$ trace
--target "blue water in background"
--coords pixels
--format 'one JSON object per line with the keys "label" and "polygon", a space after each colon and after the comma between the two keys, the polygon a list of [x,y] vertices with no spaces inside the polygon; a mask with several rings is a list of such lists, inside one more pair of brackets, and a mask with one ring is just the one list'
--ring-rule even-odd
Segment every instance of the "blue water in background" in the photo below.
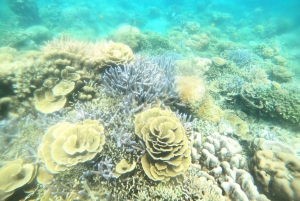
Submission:
{"label": "blue water in background", "polygon": [[[217,12],[228,13],[232,17],[231,26],[237,26],[242,23],[246,26],[263,23],[272,23],[279,28],[281,25],[283,30],[279,30],[279,34],[299,29],[300,15],[297,11],[300,7],[300,1],[295,0],[285,1],[273,1],[247,0],[249,1],[239,0],[230,1],[220,0],[186,1],[173,0],[131,1],[124,0],[116,1],[99,0],[89,1],[54,0],[50,1],[42,0],[36,0],[41,20],[37,24],[43,25],[49,28],[56,34],[60,31],[76,27],[87,28],[95,30],[95,37],[104,36],[117,27],[125,23],[134,25],[143,30],[149,30],[163,34],[173,25],[181,25],[179,23],[183,21],[197,21],[201,26],[210,25],[209,15],[213,12]],[[5,0],[1,2],[0,18],[2,23],[11,18],[15,17],[16,13],[11,12],[6,3],[13,0]],[[33,24],[27,25],[19,24],[25,28]]]}
{"label": "blue water in background", "polygon": [[[77,41],[83,41],[94,42],[103,40],[113,40],[113,34],[121,27],[128,25],[138,29],[143,37],[143,42],[151,45],[138,49],[131,48],[134,54],[162,55],[166,52],[193,62],[195,58],[205,58],[222,57],[223,53],[227,53],[226,59],[234,63],[240,69],[248,73],[247,75],[229,75],[230,71],[224,78],[228,79],[227,88],[237,89],[239,94],[250,71],[245,66],[255,60],[257,63],[253,62],[253,68],[260,67],[265,67],[266,75],[270,82],[266,89],[272,88],[271,81],[286,87],[290,83],[291,92],[298,95],[295,100],[299,100],[300,89],[299,85],[300,75],[300,0],[218,0],[147,0],[64,0],[0,0],[0,63],[7,68],[4,58],[8,64],[19,59],[17,54],[33,50],[40,51],[45,42],[65,35]],[[292,74],[288,80],[277,83],[272,71],[274,66],[281,67]],[[187,45],[190,39],[197,36],[203,41],[206,37],[209,42],[203,49]],[[260,45],[264,45],[275,52],[272,56],[264,58],[258,51]],[[235,109],[236,102],[229,99],[228,103],[229,107],[224,109]],[[283,65],[276,63],[274,56],[279,56],[284,59]],[[0,90],[0,98],[13,95]],[[0,113],[0,124],[13,126],[3,120]],[[224,97],[218,99],[218,104],[222,105],[226,102]],[[249,116],[255,116],[257,111],[262,108],[257,107]],[[223,79],[221,73],[211,79]],[[182,39],[175,39],[174,33],[178,33]],[[31,97],[36,90],[33,83],[32,90]],[[18,78],[20,83],[27,78]],[[10,57],[8,49],[15,55]],[[270,127],[276,127],[276,120],[274,123]],[[281,106],[276,112],[281,113]],[[165,45],[166,41],[173,45]],[[273,65],[269,69],[268,62]],[[34,102],[32,96],[29,102]],[[205,77],[206,70],[201,76]],[[228,45],[222,49],[222,45]],[[6,82],[7,86],[12,83]],[[189,23],[194,25],[188,27]],[[92,79],[91,85],[95,83]],[[20,59],[20,64],[24,61]],[[0,143],[0,153],[2,148]],[[219,122],[223,121],[223,117]]]}
{"label": "blue water in background", "polygon": [[[199,23],[202,32],[210,32],[214,37],[221,38],[248,46],[250,42],[255,44],[262,43],[268,43],[272,40],[280,43],[279,48],[292,54],[296,58],[300,58],[300,41],[298,37],[300,33],[300,14],[298,11],[300,7],[300,1],[296,0],[283,1],[239,0],[226,1],[222,0],[185,1],[177,0],[128,1],[124,0],[113,1],[103,0],[84,1],[66,0],[38,0],[34,1],[26,0],[22,0],[23,3],[30,2],[36,5],[36,8],[29,8],[29,10],[19,11],[21,10],[14,11],[11,2],[19,2],[16,0],[5,0],[0,2],[0,46],[6,46],[5,42],[7,37],[11,37],[18,34],[15,38],[21,37],[23,31],[35,25],[39,25],[47,28],[52,36],[39,40],[37,46],[42,45],[44,41],[50,40],[54,37],[59,37],[61,33],[66,33],[78,40],[94,41],[108,37],[111,33],[119,27],[126,24],[136,27],[142,32],[146,32],[166,36],[169,30],[175,27],[180,27],[187,22],[194,22]],[[21,42],[14,46],[14,48],[21,49],[28,44]],[[259,26],[264,27],[264,33],[254,33]],[[36,12],[35,15],[30,16],[30,12]]]}

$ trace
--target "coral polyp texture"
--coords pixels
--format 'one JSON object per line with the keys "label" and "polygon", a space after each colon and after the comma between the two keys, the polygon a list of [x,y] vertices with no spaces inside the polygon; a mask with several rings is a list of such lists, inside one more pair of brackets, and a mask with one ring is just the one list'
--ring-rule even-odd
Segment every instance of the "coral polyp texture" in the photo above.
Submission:
{"label": "coral polyp texture", "polygon": [[285,200],[289,201],[300,200],[300,179],[299,175],[300,171],[300,158],[294,154],[275,151],[269,150],[264,150],[256,152],[251,161],[252,168],[256,179],[263,187],[264,191],[270,194],[280,200]]}
{"label": "coral polyp texture", "polygon": [[141,159],[142,166],[147,176],[154,181],[167,181],[185,172],[191,163],[190,150],[188,146],[188,140],[185,134],[185,131],[178,118],[169,111],[158,109],[160,108],[152,108],[154,109],[149,109],[137,115],[135,119],[135,133],[145,142],[146,148],[146,152]]}
{"label": "coral polyp texture", "polygon": [[84,162],[90,160],[95,157],[96,154],[102,151],[105,140],[105,136],[101,133],[104,131],[104,127],[97,121],[93,120],[84,120],[83,122],[79,122],[75,124],[67,123],[60,123],[53,126],[48,129],[43,138],[38,150],[38,155],[40,159],[44,162],[48,171],[52,173],[57,173],[73,166],[79,163]]}
{"label": "coral polyp texture", "polygon": [[239,142],[229,137],[224,136],[217,132],[215,132],[205,138],[204,142],[201,142],[201,138],[197,134],[192,141],[193,146],[192,149],[192,160],[195,161],[199,160],[203,170],[208,170],[208,173],[212,178],[217,180],[227,196],[232,200],[269,200],[263,195],[259,194],[256,186],[255,186],[253,178],[250,173],[246,171],[248,169],[245,156],[241,155],[243,150]]}

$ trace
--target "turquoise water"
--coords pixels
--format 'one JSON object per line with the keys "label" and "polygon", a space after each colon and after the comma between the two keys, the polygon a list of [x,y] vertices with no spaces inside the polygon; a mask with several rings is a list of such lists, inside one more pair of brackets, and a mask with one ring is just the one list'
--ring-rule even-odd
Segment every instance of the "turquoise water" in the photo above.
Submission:
{"label": "turquoise water", "polygon": [[79,1],[71,0],[1,0],[0,5],[0,200],[53,200],[190,201],[245,200],[300,201],[299,155],[300,151],[300,12],[300,1],[240,0],[203,0],[197,1],[171,0],[134,1],[118,0],[114,1],[102,0]]}

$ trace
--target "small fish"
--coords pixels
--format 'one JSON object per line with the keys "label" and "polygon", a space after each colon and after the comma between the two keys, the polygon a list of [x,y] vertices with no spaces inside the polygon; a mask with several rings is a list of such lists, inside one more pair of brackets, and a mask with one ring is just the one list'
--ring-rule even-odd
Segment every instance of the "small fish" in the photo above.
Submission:
{"label": "small fish", "polygon": [[214,27],[215,25],[215,23],[213,23],[210,25]]}
{"label": "small fish", "polygon": [[104,17],[101,13],[99,16],[100,19],[103,19]]}
{"label": "small fish", "polygon": [[134,20],[133,25],[136,25],[136,21],[135,22]]}
{"label": "small fish", "polygon": [[172,16],[172,19],[176,14],[176,12],[173,12],[171,16]]}

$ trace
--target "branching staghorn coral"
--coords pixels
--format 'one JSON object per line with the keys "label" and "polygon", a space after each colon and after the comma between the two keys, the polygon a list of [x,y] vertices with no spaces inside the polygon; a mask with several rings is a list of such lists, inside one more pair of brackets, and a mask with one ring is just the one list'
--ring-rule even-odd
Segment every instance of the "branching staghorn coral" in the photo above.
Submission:
{"label": "branching staghorn coral", "polygon": [[224,53],[223,55],[227,60],[231,61],[236,64],[239,68],[244,68],[251,64],[251,63],[253,60],[253,56],[249,51],[241,49],[237,49],[235,50],[230,50]]}
{"label": "branching staghorn coral", "polygon": [[123,67],[118,67],[114,68],[106,69],[102,78],[102,85],[105,91],[113,97],[119,96],[120,97],[129,98],[136,106],[140,106],[144,103],[153,103],[157,99],[165,103],[174,103],[177,99],[177,94],[175,88],[174,78],[175,70],[172,63],[172,59],[164,56],[151,58],[148,58],[140,56],[136,56],[135,60],[130,64]]}

